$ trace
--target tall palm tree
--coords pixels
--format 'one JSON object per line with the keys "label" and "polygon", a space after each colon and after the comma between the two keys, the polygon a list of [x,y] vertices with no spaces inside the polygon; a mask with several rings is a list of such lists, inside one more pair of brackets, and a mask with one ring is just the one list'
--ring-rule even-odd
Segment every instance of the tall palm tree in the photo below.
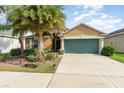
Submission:
{"label": "tall palm tree", "polygon": [[[21,6],[10,6],[9,12],[7,13],[8,17],[8,21],[12,26],[13,28],[17,33],[18,31],[21,39],[19,40],[23,40],[24,34],[27,29],[27,31],[29,30],[35,34],[37,36],[38,40],[38,53],[41,53],[43,50],[43,37],[42,35],[44,31],[50,31],[57,32],[60,28],[64,27],[64,23],[65,17],[64,13],[60,10],[62,10],[62,7],[60,6],[41,5],[30,5],[26,6],[25,5]],[[21,45],[22,44],[21,42],[23,41],[20,41]]]}
{"label": "tall palm tree", "polygon": [[24,10],[26,10],[25,15],[31,19],[29,19],[30,21],[30,28],[29,26],[30,31],[34,32],[38,39],[38,51],[40,54],[43,50],[43,37],[42,35],[44,31],[54,31],[64,26],[65,15],[64,14],[61,10],[61,6],[52,6],[46,5],[48,6],[39,5],[41,6],[37,5],[39,6],[26,6],[28,7]]}
{"label": "tall palm tree", "polygon": [[64,19],[65,21],[66,17],[62,11],[60,11],[64,8],[60,6],[55,6],[54,11],[56,15],[53,16],[56,18],[53,18],[54,26],[53,28],[54,32],[54,39],[53,37],[54,41],[54,50],[56,53],[57,49],[57,44],[56,43],[59,32],[60,34],[62,30],[63,31],[65,28],[65,24]]}

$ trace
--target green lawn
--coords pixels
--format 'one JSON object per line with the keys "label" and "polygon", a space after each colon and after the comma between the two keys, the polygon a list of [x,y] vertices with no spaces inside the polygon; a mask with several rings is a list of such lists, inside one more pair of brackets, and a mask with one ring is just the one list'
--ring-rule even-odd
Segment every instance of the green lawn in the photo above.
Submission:
{"label": "green lawn", "polygon": [[47,64],[39,65],[38,67],[34,68],[29,68],[23,67],[16,65],[12,65],[8,64],[0,63],[0,71],[9,71],[22,72],[27,72],[40,73],[54,73],[56,69],[56,67],[51,66],[53,65]]}
{"label": "green lawn", "polygon": [[111,58],[118,61],[122,63],[124,63],[124,54],[116,53],[112,56],[111,57]]}

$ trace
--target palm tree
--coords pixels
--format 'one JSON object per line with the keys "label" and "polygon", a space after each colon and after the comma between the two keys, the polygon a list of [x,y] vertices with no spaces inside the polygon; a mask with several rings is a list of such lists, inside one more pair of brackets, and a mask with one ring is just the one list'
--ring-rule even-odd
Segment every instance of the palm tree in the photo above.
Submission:
{"label": "palm tree", "polygon": [[18,7],[14,7],[10,8],[13,10],[9,11],[7,18],[9,26],[10,24],[12,28],[10,29],[13,29],[12,34],[13,32],[13,36],[19,36],[19,40],[21,51],[23,54],[24,46],[24,35],[27,31],[28,33],[28,28],[29,26],[26,22],[25,20],[27,20],[22,14],[24,10],[22,7],[23,6]]}
{"label": "palm tree", "polygon": [[57,12],[55,14],[57,15],[53,16],[56,18],[53,19],[54,25],[53,29],[54,31],[54,39],[53,37],[54,41],[54,50],[56,53],[57,49],[56,51],[57,47],[56,42],[58,34],[62,32],[65,28],[65,24],[64,19],[65,21],[66,17],[62,11],[60,10],[64,7],[59,6],[55,6],[55,10],[53,11]]}
{"label": "palm tree", "polygon": [[64,27],[64,23],[65,17],[64,13],[60,10],[62,10],[62,7],[60,6],[41,5],[30,5],[26,6],[25,5],[21,6],[10,6],[9,12],[7,12],[8,18],[8,23],[11,24],[14,30],[14,33],[19,33],[20,40],[21,46],[23,46],[22,42],[24,35],[25,31],[29,31],[29,30],[37,36],[38,40],[38,53],[41,53],[43,50],[43,35],[42,37],[43,32],[47,31],[51,31],[56,33],[57,31],[63,27]]}
{"label": "palm tree", "polygon": [[57,32],[56,30],[64,26],[64,24],[65,16],[61,10],[61,7],[59,6],[48,6],[50,5],[46,6],[40,5],[41,6],[37,5],[39,6],[35,6],[31,5],[33,6],[27,6],[26,10],[25,8],[26,12],[25,13],[27,17],[30,17],[30,28],[29,26],[30,31],[34,32],[38,39],[38,53],[41,53],[43,50],[43,37],[42,35],[44,31],[48,31]]}
{"label": "palm tree", "polygon": [[19,41],[21,50],[22,55],[23,54],[24,48],[24,42],[25,38],[24,35],[27,30],[28,29],[14,29],[13,27],[12,35],[14,36],[18,36],[19,37]]}

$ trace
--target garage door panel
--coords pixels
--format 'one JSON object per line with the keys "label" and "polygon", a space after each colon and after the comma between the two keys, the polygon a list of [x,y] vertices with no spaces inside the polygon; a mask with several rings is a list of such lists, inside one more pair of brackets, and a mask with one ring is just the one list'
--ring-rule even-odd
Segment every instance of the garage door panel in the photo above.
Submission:
{"label": "garage door panel", "polygon": [[73,44],[74,45],[70,45],[75,47],[73,49],[75,53],[79,53],[80,51],[80,41],[74,40],[74,43],[72,40]]}
{"label": "garage door panel", "polygon": [[97,39],[66,39],[64,42],[65,53],[98,53],[99,47],[99,40]]}

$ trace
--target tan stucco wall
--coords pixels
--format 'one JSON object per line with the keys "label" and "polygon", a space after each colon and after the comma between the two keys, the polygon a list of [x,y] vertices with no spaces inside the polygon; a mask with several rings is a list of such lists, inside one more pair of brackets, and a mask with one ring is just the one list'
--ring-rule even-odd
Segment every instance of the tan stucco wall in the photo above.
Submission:
{"label": "tan stucco wall", "polygon": [[0,49],[2,53],[9,52],[11,52],[9,51],[13,48],[18,48],[19,47],[19,43],[18,39],[5,37],[0,37]]}
{"label": "tan stucco wall", "polygon": [[[44,38],[44,46],[43,44],[44,48],[44,49],[49,48],[49,49],[52,48],[52,40],[50,38],[46,38],[45,40]],[[26,50],[28,48],[30,48],[30,39],[26,39],[25,42],[25,46]]]}
{"label": "tan stucco wall", "polygon": [[67,32],[63,35],[66,37],[67,36],[71,36],[84,35],[95,35],[99,36],[100,34],[101,33],[97,31],[88,27],[81,25],[79,26],[78,26],[68,32]]}
{"label": "tan stucco wall", "polygon": [[47,48],[49,49],[52,48],[52,41],[49,37],[48,39],[44,39],[44,49]]}
{"label": "tan stucco wall", "polygon": [[110,37],[105,38],[105,45],[111,45],[116,48],[116,51],[119,52],[124,53],[124,34],[119,34],[121,35],[118,35]]}
{"label": "tan stucco wall", "polygon": [[25,39],[25,49],[31,48],[30,47],[30,39]]}

